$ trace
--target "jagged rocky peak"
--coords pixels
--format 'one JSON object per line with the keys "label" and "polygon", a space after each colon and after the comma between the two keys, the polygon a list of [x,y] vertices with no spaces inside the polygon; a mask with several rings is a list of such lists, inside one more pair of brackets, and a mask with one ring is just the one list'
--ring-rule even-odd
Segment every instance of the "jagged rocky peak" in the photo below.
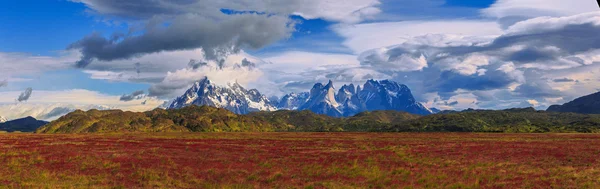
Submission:
{"label": "jagged rocky peak", "polygon": [[205,105],[227,109],[235,113],[242,114],[257,111],[273,111],[278,109],[295,110],[309,110],[319,114],[324,114],[335,117],[352,116],[358,113],[366,111],[385,110],[391,110],[402,111],[415,114],[427,115],[433,112],[415,100],[410,89],[406,86],[393,81],[387,80],[378,81],[374,80],[369,80],[362,86],[356,86],[353,84],[344,85],[337,92],[331,79],[326,85],[317,82],[309,92],[299,93],[292,93],[284,96],[279,100],[272,101],[255,89],[247,90],[238,83],[233,83],[226,86],[218,86],[210,82],[207,77],[195,83],[184,95],[183,95],[174,100],[168,108],[179,108],[191,105]]}
{"label": "jagged rocky peak", "polygon": [[356,94],[356,89],[353,83],[349,85],[345,85],[340,88],[337,95],[336,96],[336,100],[340,103],[344,103],[352,98],[353,95]]}
{"label": "jagged rocky peak", "polygon": [[263,95],[256,89],[247,90],[238,83],[231,83],[225,86],[219,86],[212,83],[206,76],[205,78],[197,82],[181,96],[174,100],[169,107],[171,109],[177,109],[192,105],[205,105],[227,109],[238,114],[245,114],[257,111],[274,111],[278,109],[272,104],[267,97]]}
{"label": "jagged rocky peak", "polygon": [[277,108],[287,110],[295,110],[305,103],[306,103],[310,95],[308,92],[303,92],[301,93],[291,93],[284,96],[282,98],[279,102],[277,106]]}
{"label": "jagged rocky peak", "polygon": [[364,85],[361,91],[357,93],[358,96],[364,104],[368,111],[383,110],[392,110],[403,111],[415,114],[424,115],[432,114],[432,111],[427,108],[420,103],[416,101],[410,89],[406,86],[393,81],[387,80],[378,81],[372,80],[368,80]]}
{"label": "jagged rocky peak", "polygon": [[335,98],[335,89],[331,80],[324,86],[320,83],[315,84],[311,90],[307,102],[297,110],[310,110],[318,114],[324,114],[336,117],[340,117],[344,114],[338,109],[339,105]]}

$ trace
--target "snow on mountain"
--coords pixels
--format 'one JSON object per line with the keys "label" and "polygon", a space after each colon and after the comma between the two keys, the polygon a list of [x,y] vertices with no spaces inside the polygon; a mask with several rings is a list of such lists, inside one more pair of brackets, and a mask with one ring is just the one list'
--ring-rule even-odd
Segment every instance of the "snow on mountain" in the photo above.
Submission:
{"label": "snow on mountain", "polygon": [[192,105],[206,105],[220,108],[224,108],[238,114],[245,114],[257,111],[274,111],[278,109],[272,105],[268,98],[255,89],[247,90],[237,83],[229,84],[225,86],[218,86],[214,84],[206,77],[205,78],[197,82],[181,96],[174,100],[169,107],[169,109],[176,109]]}
{"label": "snow on mountain", "polygon": [[390,110],[403,111],[415,114],[426,115],[432,114],[432,111],[420,103],[416,101],[409,88],[405,85],[401,85],[396,82],[388,80],[377,81],[373,80],[369,80],[364,85],[361,91],[357,93],[358,97],[365,106],[368,111],[381,110]]}
{"label": "snow on mountain", "polygon": [[277,103],[271,103],[276,101],[272,101],[255,89],[247,90],[237,83],[229,84],[225,86],[219,86],[211,82],[208,78],[204,78],[193,85],[186,93],[172,101],[168,108],[173,109],[181,108],[191,105],[206,105],[220,108],[224,108],[238,114],[245,114],[257,111],[274,111],[279,109],[292,110],[309,110],[319,114],[323,114],[335,117],[352,116],[363,111],[389,110],[404,111],[410,113],[422,115],[433,114],[431,110],[416,101],[408,87],[389,80],[378,81],[372,80],[367,81],[362,87],[351,84],[342,86],[339,91],[336,91],[333,82],[329,81],[326,85],[319,83],[315,84],[309,93],[293,93],[286,95]]}
{"label": "snow on mountain", "polygon": [[331,80],[327,85],[323,86],[323,84],[319,83],[315,84],[311,90],[309,96],[310,96],[306,103],[301,106],[297,110],[310,110],[318,114],[324,114],[335,117],[340,117],[344,115],[340,109],[340,104],[336,100],[335,93],[335,89]]}
{"label": "snow on mountain", "polygon": [[0,123],[4,123],[8,121],[7,119],[1,116],[0,117]]}
{"label": "snow on mountain", "polygon": [[[369,80],[363,86],[345,85],[341,87],[339,91],[335,94],[333,84],[330,80],[326,87],[319,83],[315,85],[309,94],[309,98],[305,104],[300,106],[297,110],[310,110],[316,113],[325,114],[336,117],[345,116],[352,116],[361,112],[367,111],[384,110],[392,110],[403,111],[415,114],[424,115],[433,114],[431,110],[416,101],[410,90],[406,85],[402,85],[390,80],[377,81],[373,80]],[[283,102],[288,97],[284,97]]]}
{"label": "snow on mountain", "polygon": [[310,96],[310,93],[306,92],[302,92],[304,93],[293,93],[286,95],[279,100],[279,102],[277,106],[278,109],[289,110],[294,110],[298,109],[301,105],[305,104]]}

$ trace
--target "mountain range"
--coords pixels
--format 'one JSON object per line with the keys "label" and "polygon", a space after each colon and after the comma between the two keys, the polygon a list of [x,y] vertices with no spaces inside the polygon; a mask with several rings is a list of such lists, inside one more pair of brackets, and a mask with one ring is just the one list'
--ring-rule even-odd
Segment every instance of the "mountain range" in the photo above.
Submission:
{"label": "mountain range", "polygon": [[329,81],[326,85],[319,83],[315,84],[309,92],[287,94],[276,102],[271,100],[255,89],[248,90],[237,83],[229,84],[225,86],[220,86],[213,83],[207,77],[196,83],[181,96],[176,98],[168,107],[168,109],[177,109],[192,105],[200,106],[205,105],[219,108],[223,108],[238,114],[247,114],[252,112],[265,111],[288,110],[309,110],[315,113],[336,117],[349,117],[365,111],[390,110],[401,111],[421,115],[428,115],[434,112],[415,100],[409,88],[405,85],[399,84],[393,81],[387,80],[378,81],[372,80],[367,81],[363,86],[345,85],[336,91],[333,82]]}
{"label": "mountain range", "polygon": [[553,105],[548,108],[547,111],[552,112],[569,112],[585,114],[600,114],[600,92],[599,92],[597,93],[596,93],[581,97],[569,102],[562,105]]}
{"label": "mountain range", "polygon": [[176,98],[168,107],[168,109],[177,109],[192,105],[197,105],[199,106],[204,105],[226,109],[237,114],[246,114],[257,111],[275,111],[277,109],[266,96],[262,95],[259,91],[255,89],[247,90],[237,83],[230,84],[225,86],[219,86],[213,83],[207,78],[205,78],[197,82],[181,96]]}
{"label": "mountain range", "polygon": [[300,111],[288,110],[252,112],[248,114],[236,114],[225,109],[208,106],[199,106],[191,105],[178,109],[157,109],[146,112],[129,112],[118,110],[91,110],[86,112],[79,110],[73,112],[37,129],[36,133],[104,133],[127,132],[495,132],[518,133],[538,133],[551,132],[558,133],[567,132],[600,133],[600,115],[594,114],[584,114],[538,111],[532,108],[500,110],[472,110],[460,112],[449,112],[442,114],[435,114],[424,116],[391,110],[381,111],[363,112],[350,117],[341,118],[318,114],[308,110]]}
{"label": "mountain range", "polygon": [[9,121],[1,122],[0,123],[0,131],[15,132],[15,131],[24,132],[31,132],[35,131],[42,126],[48,124],[49,122],[38,120],[32,117],[24,117],[26,118],[17,119]]}

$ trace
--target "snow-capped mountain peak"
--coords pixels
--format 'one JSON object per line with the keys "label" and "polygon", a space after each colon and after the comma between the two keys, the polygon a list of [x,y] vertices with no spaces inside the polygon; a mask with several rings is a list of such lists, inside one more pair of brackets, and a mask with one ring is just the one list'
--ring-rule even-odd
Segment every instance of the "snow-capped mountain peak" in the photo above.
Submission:
{"label": "snow-capped mountain peak", "polygon": [[426,115],[433,113],[429,109],[416,101],[410,89],[405,85],[399,84],[396,82],[388,80],[377,81],[373,80],[368,80],[365,84],[361,91],[357,93],[362,102],[365,103],[365,107],[370,111],[379,110],[392,110],[403,111],[415,114]]}
{"label": "snow-capped mountain peak", "polygon": [[236,82],[223,86],[219,86],[212,83],[207,77],[193,84],[191,88],[186,91],[183,95],[175,99],[168,108],[180,108],[191,105],[205,105],[227,109],[235,113],[242,114],[258,111],[274,111],[278,109],[272,105],[268,98],[255,89],[247,90]]}
{"label": "snow-capped mountain peak", "polygon": [[311,93],[305,92],[301,93],[291,93],[282,97],[277,106],[278,109],[291,110],[295,110],[299,108],[302,105],[308,101],[310,94]]}
{"label": "snow-capped mountain peak", "polygon": [[316,113],[321,114],[325,114],[336,117],[340,117],[344,114],[338,109],[340,105],[336,100],[335,93],[335,89],[331,80],[330,80],[328,84],[324,86],[320,83],[315,84],[311,90],[308,99],[304,105],[300,106],[299,110],[310,110]]}
{"label": "snow-capped mountain peak", "polygon": [[340,103],[343,103],[347,101],[348,100],[350,100],[353,95],[356,94],[356,89],[354,85],[352,84],[348,85],[345,85],[341,87],[336,96],[336,100]]}
{"label": "snow-capped mountain peak", "polygon": [[219,86],[212,83],[208,78],[204,78],[193,85],[186,93],[172,101],[170,108],[180,108],[191,105],[205,105],[228,109],[234,113],[245,114],[256,111],[274,111],[278,109],[295,110],[309,110],[319,114],[324,114],[336,117],[351,116],[364,111],[387,110],[392,110],[403,111],[415,114],[425,115],[432,114],[431,110],[416,101],[408,87],[393,81],[387,80],[378,81],[374,80],[369,80],[362,86],[356,86],[352,84],[342,86],[337,92],[332,81],[330,81],[325,85],[318,83],[314,85],[310,92],[298,93],[293,93],[286,95],[275,105],[265,96],[255,89],[247,90],[236,82],[223,86]]}

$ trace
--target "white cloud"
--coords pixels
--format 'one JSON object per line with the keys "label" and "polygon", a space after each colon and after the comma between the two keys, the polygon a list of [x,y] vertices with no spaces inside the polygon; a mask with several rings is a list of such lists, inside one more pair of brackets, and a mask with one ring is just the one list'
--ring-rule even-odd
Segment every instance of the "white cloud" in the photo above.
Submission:
{"label": "white cloud", "polygon": [[237,56],[232,56],[226,60],[223,65],[219,65],[219,63],[214,61],[208,61],[197,67],[190,67],[177,70],[173,72],[168,72],[162,81],[152,85],[149,91],[151,96],[168,97],[174,97],[183,94],[184,91],[195,82],[207,77],[214,83],[220,85],[237,82],[244,85],[257,81],[263,74],[261,70],[250,67],[246,67],[242,66],[242,61],[240,61],[241,57]]}
{"label": "white cloud", "polygon": [[42,56],[34,55],[23,53],[12,53],[0,52],[0,80],[6,80],[10,81],[19,80],[19,76],[34,74],[55,70],[64,69],[72,67],[73,63],[79,59],[80,52],[72,51],[59,52],[58,56]]}
{"label": "white cloud", "polygon": [[347,0],[342,2],[338,1],[322,0],[306,0],[304,1],[300,1],[302,5],[298,6],[294,14],[301,16],[307,19],[323,18],[327,20],[336,21],[347,23],[357,23],[367,19],[371,19],[382,11],[378,7],[381,3],[377,0]]}
{"label": "white cloud", "polygon": [[472,54],[465,57],[454,57],[446,59],[441,60],[439,64],[442,70],[449,70],[464,75],[470,75],[477,74],[480,76],[486,73],[485,69],[480,69],[481,66],[485,66],[490,64],[490,61],[487,56],[483,55],[476,54]]}
{"label": "white cloud", "polygon": [[[450,43],[453,41],[459,41],[455,39],[460,36],[480,36],[478,37],[494,36],[502,34],[502,30],[496,22],[488,21],[458,20],[420,20],[416,21],[390,22],[373,23],[350,25],[339,25],[332,28],[334,31],[345,38],[344,45],[348,47],[358,54],[368,50],[405,43],[415,36],[423,36],[429,34],[445,34],[439,36],[452,36],[453,33],[455,37],[449,38],[450,37],[434,39],[436,36],[427,37],[428,40],[434,40],[438,43]],[[433,41],[427,41],[428,44],[433,44]],[[469,41],[473,41],[471,38]]]}
{"label": "white cloud", "polygon": [[[108,95],[93,91],[74,89],[75,90],[55,91],[34,91],[34,95],[25,103],[16,103],[14,98],[21,93],[18,91],[0,92],[0,115],[10,119],[14,119],[28,116],[32,116],[41,119],[50,120],[55,119],[71,110],[80,109],[86,110],[93,109],[120,109],[126,111],[146,111],[151,110],[161,105],[164,101],[153,98],[148,98],[138,99],[126,102],[120,101],[120,96],[116,96]],[[142,104],[145,100],[146,104]]]}
{"label": "white cloud", "polygon": [[505,35],[511,36],[512,35],[530,34],[534,34],[550,32],[560,30],[572,25],[579,25],[590,24],[594,26],[600,26],[600,11],[596,11],[594,12],[584,13],[570,16],[556,17],[540,17],[534,18],[519,22],[513,25],[508,28]]}
{"label": "white cloud", "polygon": [[427,60],[423,54],[418,52],[414,53],[404,53],[398,56],[396,55],[394,51],[390,52],[393,49],[385,48],[381,48],[370,51],[368,51],[360,55],[359,59],[362,64],[373,68],[378,70],[389,71],[397,71],[404,72],[415,71],[419,71],[428,66]]}
{"label": "white cloud", "polygon": [[513,16],[520,17],[529,17],[529,18],[541,16],[565,16],[578,14],[598,10],[597,2],[590,0],[498,0],[488,8],[481,11],[483,15],[491,17],[500,18]]}
{"label": "white cloud", "polygon": [[270,70],[272,71],[283,72],[287,74],[295,74],[311,70],[323,70],[333,66],[355,67],[360,65],[355,55],[339,54],[324,53],[320,53],[297,51],[291,51],[289,52],[285,52],[271,56],[263,57],[263,60],[270,63],[261,66],[261,69]]}

